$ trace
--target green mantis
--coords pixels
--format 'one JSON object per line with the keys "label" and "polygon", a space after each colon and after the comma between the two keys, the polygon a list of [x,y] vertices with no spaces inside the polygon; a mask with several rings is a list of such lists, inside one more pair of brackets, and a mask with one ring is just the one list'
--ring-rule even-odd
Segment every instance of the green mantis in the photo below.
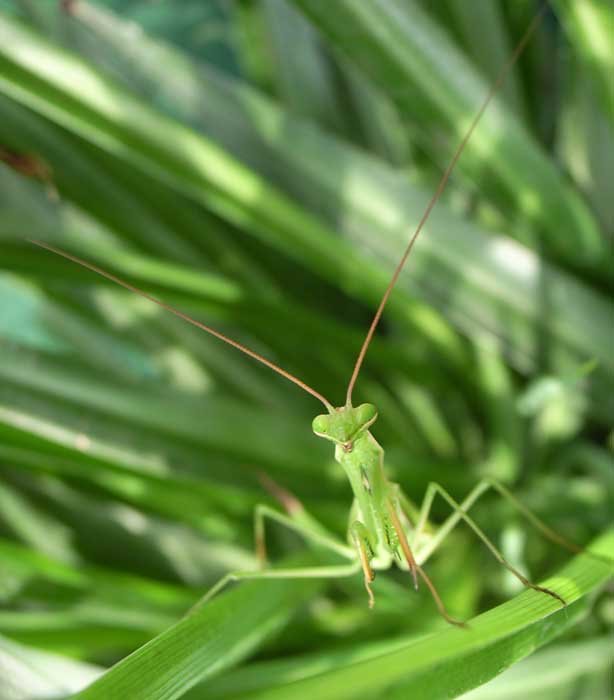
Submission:
{"label": "green mantis", "polygon": [[[141,295],[252,357],[296,384],[316,398],[324,405],[326,412],[314,419],[313,428],[316,435],[333,443],[336,459],[348,478],[354,499],[350,513],[347,543],[341,540],[321,526],[297,503],[285,496],[282,500],[288,512],[282,513],[265,506],[256,507],[255,528],[257,551],[263,565],[266,559],[265,528],[267,521],[274,521],[296,531],[313,544],[324,547],[346,559],[347,564],[301,569],[262,568],[258,571],[234,572],[225,577],[209,591],[202,603],[218,592],[230,581],[248,578],[339,577],[362,574],[370,605],[374,604],[373,580],[375,571],[388,569],[395,563],[409,572],[416,588],[422,581],[431,592],[441,613],[449,622],[456,623],[446,611],[434,585],[422,567],[452,529],[464,520],[485,543],[496,558],[507,567],[527,586],[535,588],[562,601],[556,593],[539,587],[529,582],[509,564],[467,513],[488,488],[495,488],[524,512],[541,531],[552,539],[560,539],[532,515],[528,514],[504,488],[494,483],[482,482],[459,504],[438,484],[430,484],[421,508],[416,508],[397,485],[387,479],[384,469],[384,452],[369,430],[377,419],[377,410],[370,404],[352,405],[353,390],[368,347],[393,287],[429,214],[439,197],[456,162],[492,96],[500,83],[500,79],[492,89],[453,158],[416,231],[413,235],[385,292],[361,350],[348,386],[345,405],[337,407],[305,383],[251,350],[138,289],[94,266],[48,246],[43,245]],[[454,511],[434,534],[425,534],[425,527],[434,500],[438,493]],[[532,25],[510,61],[515,60],[532,31]]]}

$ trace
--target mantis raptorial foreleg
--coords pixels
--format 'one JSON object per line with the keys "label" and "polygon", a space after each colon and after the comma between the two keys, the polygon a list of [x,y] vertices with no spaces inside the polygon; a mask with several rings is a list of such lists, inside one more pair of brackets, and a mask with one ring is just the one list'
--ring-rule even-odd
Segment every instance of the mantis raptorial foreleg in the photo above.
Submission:
{"label": "mantis raptorial foreleg", "polygon": [[386,501],[386,506],[392,526],[396,533],[402,553],[406,561],[412,576],[414,587],[418,591],[418,567],[413,553],[411,549],[399,516],[403,514],[399,496],[400,488],[395,485]]}
{"label": "mantis raptorial foreleg", "polygon": [[368,533],[363,523],[357,520],[350,525],[349,532],[351,538],[356,548],[363,573],[364,582],[369,598],[369,607],[373,608],[375,600],[371,585],[375,578],[370,562],[373,555],[372,545],[369,539]]}
{"label": "mantis raptorial foreleg", "polygon": [[409,505],[409,499],[402,494],[402,490],[398,484],[390,484],[390,496],[387,502],[388,510],[392,525],[397,535],[400,547],[406,560],[413,578],[414,586],[417,591],[418,587],[418,576],[423,580],[431,594],[441,615],[451,624],[463,627],[464,623],[453,618],[448,614],[442,600],[430,578],[418,563],[411,549],[402,523],[400,517],[405,515],[409,517],[403,507],[403,501]]}
{"label": "mantis raptorial foreleg", "polygon": [[[484,480],[480,481],[460,505],[440,484],[431,482],[428,486],[420,511],[420,516],[414,533],[413,542],[418,552],[417,556],[420,562],[424,562],[438,547],[453,528],[462,520],[466,522],[473,531],[482,541],[496,559],[527,587],[544,593],[553,597],[565,605],[564,599],[552,590],[533,584],[520,572],[508,562],[499,550],[467,512],[484,493],[490,488],[496,488],[495,482]],[[420,548],[419,539],[422,534],[435,497],[438,493],[450,506],[455,511],[437,530],[432,538],[424,547]],[[549,528],[531,513],[530,521],[534,524],[539,523],[539,528],[543,533],[550,532]],[[507,491],[502,487],[498,491],[506,497]],[[517,507],[518,501],[513,497],[510,501]],[[525,513],[526,509],[522,507],[521,512]],[[556,538],[559,543],[561,538]]]}

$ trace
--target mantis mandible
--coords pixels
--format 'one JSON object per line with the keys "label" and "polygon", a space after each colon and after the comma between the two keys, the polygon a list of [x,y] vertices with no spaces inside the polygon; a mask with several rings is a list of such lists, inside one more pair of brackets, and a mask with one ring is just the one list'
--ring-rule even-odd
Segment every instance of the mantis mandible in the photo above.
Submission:
{"label": "mantis mandible", "polygon": [[[254,519],[257,556],[262,564],[261,570],[235,572],[225,575],[197,604],[202,605],[233,580],[264,578],[339,578],[362,573],[370,608],[375,600],[372,585],[376,571],[389,569],[394,563],[409,573],[416,590],[421,580],[429,590],[442,616],[451,624],[464,625],[449,615],[432,581],[422,566],[458,523],[464,521],[484,543],[496,559],[527,587],[543,592],[565,605],[565,601],[555,592],[530,582],[507,561],[489,538],[468,514],[469,510],[488,489],[495,489],[526,517],[546,537],[574,551],[580,549],[565,541],[527,509],[503,486],[493,481],[481,481],[460,504],[440,484],[432,483],[428,486],[421,508],[417,509],[405,495],[400,486],[387,480],[384,468],[384,451],[369,430],[378,416],[376,407],[368,402],[354,407],[352,400],[354,387],[371,341],[390,295],[410,253],[432,210],[439,199],[460,156],[486,109],[529,40],[540,19],[541,11],[533,20],[484,100],[446,169],[386,288],[360,350],[347,389],[345,404],[338,408],[306,383],[250,349],[125,281],[90,263],[43,242],[31,242],[85,267],[159,306],[255,359],[300,387],[322,403],[327,411],[313,419],[314,434],[333,443],[336,459],[347,476],[354,496],[346,542],[329,532],[304,509],[296,499],[271,482],[269,486],[288,511],[283,513],[265,505],[256,506]],[[346,564],[297,569],[266,568],[265,524],[268,519],[299,533],[305,540],[334,552],[347,560]],[[454,511],[428,539],[424,531],[434,499],[439,494]]]}

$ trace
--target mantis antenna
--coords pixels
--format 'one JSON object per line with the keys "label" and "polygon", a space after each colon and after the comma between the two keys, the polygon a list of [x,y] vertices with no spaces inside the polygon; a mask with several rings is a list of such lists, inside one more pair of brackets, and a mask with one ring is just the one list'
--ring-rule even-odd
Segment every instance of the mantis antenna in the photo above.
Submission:
{"label": "mantis antenna", "polygon": [[513,53],[501,69],[496,80],[491,87],[469,127],[455,151],[439,182],[437,189],[431,198],[415,230],[411,236],[403,255],[400,260],[383,295],[359,352],[347,389],[346,406],[351,406],[353,389],[363,363],[366,353],[390,295],[418,237],[429,217],[434,207],[440,198],[455,167],[461,155],[487,108],[525,47],[540,22],[546,6],[544,2],[528,27]]}
{"label": "mantis antenna", "polygon": [[334,411],[332,404],[322,395],[298,378],[269,360],[236,341],[191,317],[185,313],[151,295],[143,290],[88,262],[51,245],[37,240],[28,239],[31,243],[63,257],[104,277],[136,294],[145,298],[178,317],[203,330],[237,349],[273,370],[322,402],[330,414]]}
{"label": "mantis antenna", "polygon": [[[255,525],[256,549],[262,565],[266,565],[265,518],[286,526],[310,543],[322,546],[350,560],[350,564],[296,569],[268,568],[262,571],[232,572],[222,577],[196,605],[201,605],[231,582],[244,579],[346,577],[362,571],[371,608],[375,600],[371,586],[376,571],[390,568],[395,561],[410,572],[416,586],[420,575],[429,590],[441,614],[450,624],[462,624],[449,616],[435,587],[420,566],[460,520],[464,520],[500,563],[507,567],[526,587],[545,593],[565,604],[558,593],[530,582],[508,562],[475,522],[467,515],[467,511],[488,488],[495,488],[508,499],[545,535],[563,545],[562,539],[494,482],[481,481],[461,504],[434,482],[429,485],[416,519],[413,515],[417,510],[398,485],[387,480],[384,470],[384,450],[368,430],[378,416],[376,406],[368,403],[352,408],[352,392],[370,343],[389,297],[417,238],[441,195],[460,156],[492,99],[536,28],[544,10],[543,4],[489,91],[458,146],[405,249],[380,302],[362,345],[348,385],[345,407],[334,408],[324,397],[299,379],[250,349],[127,282],[96,266],[46,243],[31,242],[80,265],[139,295],[242,352],[273,370],[322,402],[330,415],[319,415],[311,422],[314,434],[334,443],[336,460],[348,476],[354,497],[346,544],[317,523],[292,496],[275,485],[265,482],[286,509],[287,516],[264,505],[256,506]],[[435,494],[440,495],[454,511],[436,532],[427,548],[417,547],[417,559],[412,550],[423,533]]]}
{"label": "mantis antenna", "polygon": [[[504,81],[510,69],[515,63],[541,20],[546,4],[544,3],[534,18],[511,56],[504,65],[452,157],[412,236],[395,270],[378,306],[360,350],[348,385],[346,397],[346,406],[351,406],[353,389],[361,369],[365,356],[390,295],[410,253],[432,210],[442,194],[454,168],[488,106]],[[322,402],[330,414],[334,412],[333,406],[325,397],[298,378],[269,360],[243,345],[160,300],[141,289],[88,262],[51,245],[37,240],[29,239],[31,243],[63,257],[104,277],[136,294],[145,298],[178,317],[199,328],[237,349],[273,370]]]}

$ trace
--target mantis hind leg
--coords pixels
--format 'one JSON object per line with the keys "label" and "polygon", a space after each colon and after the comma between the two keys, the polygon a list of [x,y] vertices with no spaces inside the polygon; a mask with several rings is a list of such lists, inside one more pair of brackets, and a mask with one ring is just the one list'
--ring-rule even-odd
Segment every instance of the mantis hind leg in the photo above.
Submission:
{"label": "mantis hind leg", "polygon": [[[466,523],[486,546],[497,561],[512,573],[524,586],[544,593],[558,600],[562,605],[566,605],[564,599],[555,592],[549,589],[532,583],[519,571],[508,562],[500,551],[471,517],[466,513],[489,488],[493,488],[510,500],[522,512],[526,515],[528,510],[523,506],[503,487],[491,481],[484,480],[478,483],[460,505],[442,486],[432,481],[428,487],[420,510],[420,514],[414,535],[414,545],[419,545],[419,539],[422,534],[435,497],[438,493],[448,503],[454,512],[438,529],[430,542],[418,550],[418,558],[423,563],[437,549],[452,529],[462,520]],[[562,540],[531,512],[529,520],[542,532],[561,544]]]}
{"label": "mantis hind leg", "polygon": [[308,542],[319,545],[352,561],[348,564],[290,568],[264,568],[254,571],[237,571],[228,573],[209,589],[204,595],[190,610],[187,615],[199,608],[210,600],[230,583],[243,580],[269,579],[337,578],[348,577],[357,573],[360,568],[360,562],[356,559],[354,551],[326,531],[324,527],[304,509],[300,501],[265,475],[261,475],[261,479],[266,488],[279,500],[286,510],[287,515],[265,504],[257,504],[254,511],[254,529],[257,555],[261,565],[266,566],[265,520],[269,519],[299,534]]}
{"label": "mantis hind leg", "polygon": [[[329,533],[318,523],[314,520],[313,524],[309,521],[284,514],[265,504],[257,504],[254,511],[254,529],[256,553],[261,566],[265,566],[267,561],[266,546],[266,537],[265,522],[267,518],[302,536],[307,542],[321,546],[342,556],[347,559],[354,559],[355,555],[352,549]],[[303,511],[301,515],[305,518],[307,512]]]}
{"label": "mantis hind leg", "polygon": [[185,615],[190,614],[201,607],[209,601],[230,583],[243,580],[268,579],[293,579],[316,578],[342,578],[354,575],[360,570],[360,561],[355,561],[350,564],[334,566],[321,566],[317,567],[268,569],[253,571],[242,571],[230,572],[224,576],[206,592],[203,596]]}
{"label": "mantis hind leg", "polygon": [[312,516],[305,509],[300,501],[292,494],[280,486],[267,475],[261,473],[260,478],[264,486],[280,503],[286,511],[286,515],[267,505],[261,504],[256,505],[254,512],[254,533],[256,553],[261,567],[265,567],[267,559],[266,536],[266,519],[271,520],[302,536],[307,542],[321,546],[342,556],[347,559],[355,559],[355,554],[353,550],[330,533]]}

